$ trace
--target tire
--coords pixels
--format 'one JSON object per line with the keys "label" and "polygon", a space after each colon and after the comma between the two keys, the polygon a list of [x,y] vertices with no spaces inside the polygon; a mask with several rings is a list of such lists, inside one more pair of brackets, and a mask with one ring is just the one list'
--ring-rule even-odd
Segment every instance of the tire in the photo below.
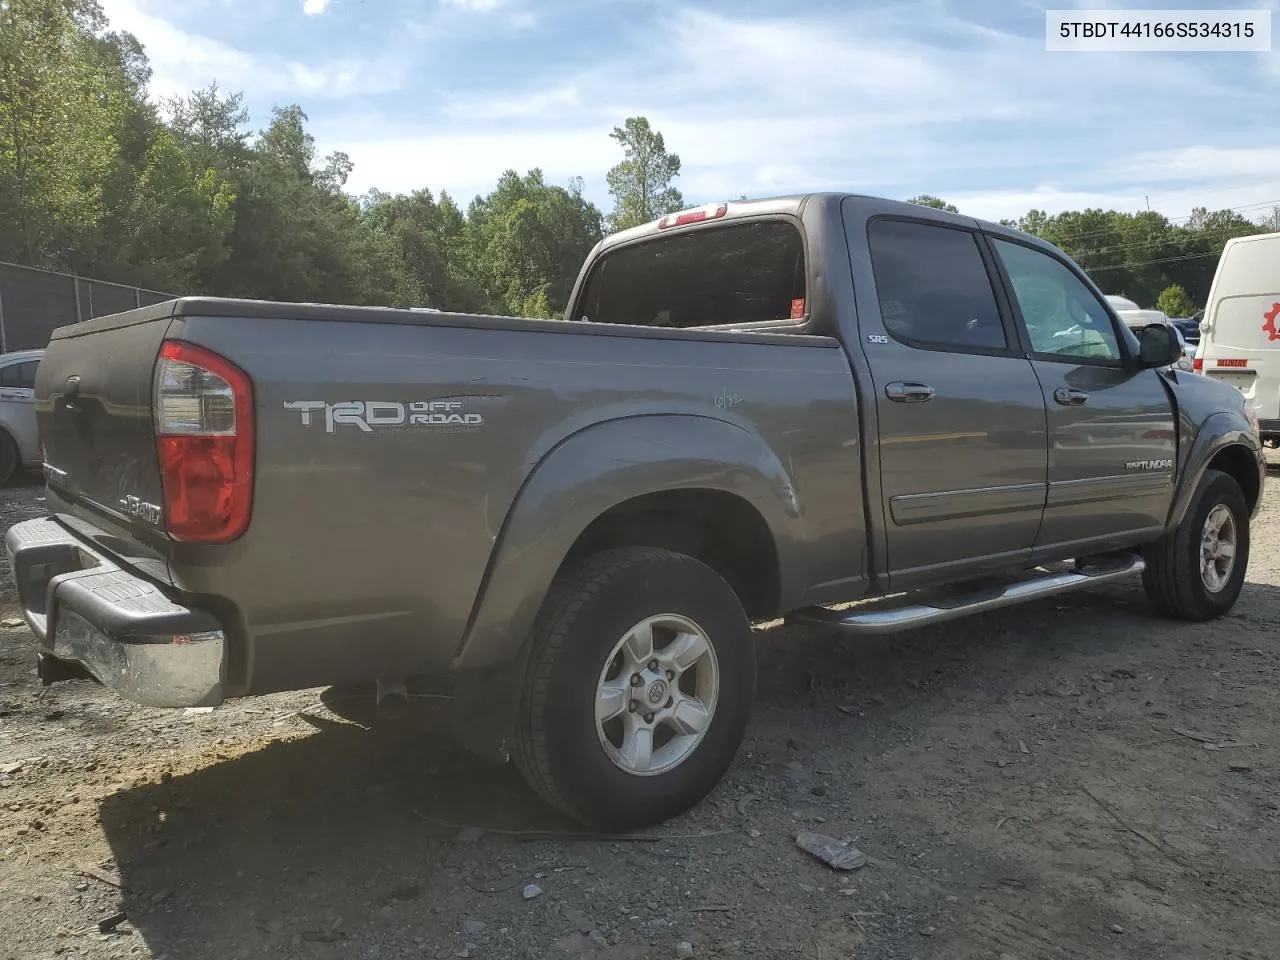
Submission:
{"label": "tire", "polygon": [[[1231,609],[1239,597],[1246,575],[1249,553],[1249,510],[1239,484],[1226,473],[1209,469],[1200,481],[1188,512],[1179,526],[1144,550],[1146,566],[1143,576],[1144,587],[1149,601],[1159,614],[1175,619],[1202,622],[1218,618]],[[1224,509],[1235,534],[1230,568],[1224,571],[1219,563],[1209,578],[1221,583],[1218,589],[1212,589],[1201,569],[1202,545],[1210,515],[1220,518]]]}
{"label": "tire", "polygon": [[[695,805],[713,789],[733,760],[744,734],[755,694],[756,665],[751,625],[736,593],[714,570],[689,556],[657,548],[633,547],[602,551],[556,578],[531,633],[531,649],[516,725],[514,757],[526,780],[551,805],[580,822],[603,829],[628,830],[659,823]],[[641,625],[657,617],[652,632],[653,658],[664,657],[657,670],[646,669],[642,686],[634,687],[634,649],[643,646]],[[677,715],[698,717],[690,699],[712,704],[699,734],[676,735]],[[607,684],[615,695],[605,713],[624,702],[640,709],[621,709],[613,719],[598,723],[597,699]],[[652,731],[649,771],[640,774],[641,738],[626,735],[642,723]],[[683,669],[673,656],[679,642],[692,664]],[[658,710],[646,715],[652,701]]]}
{"label": "tire", "polygon": [[6,486],[17,476],[21,467],[21,462],[16,443],[7,432],[0,430],[0,486]]}

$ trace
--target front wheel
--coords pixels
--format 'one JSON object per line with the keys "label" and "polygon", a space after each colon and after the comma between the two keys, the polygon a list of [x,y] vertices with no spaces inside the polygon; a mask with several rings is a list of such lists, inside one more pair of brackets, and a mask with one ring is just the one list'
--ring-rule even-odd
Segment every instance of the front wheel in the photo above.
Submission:
{"label": "front wheel", "polygon": [[556,579],[534,627],[530,662],[522,695],[514,755],[526,779],[549,803],[581,822],[607,829],[631,829],[660,822],[693,806],[712,790],[731,762],[742,740],[755,692],[756,668],[750,623],[735,592],[716,572],[696,559],[663,549],[640,547],[602,551]]}
{"label": "front wheel", "polygon": [[1188,512],[1179,526],[1145,550],[1144,586],[1150,603],[1163,615],[1189,621],[1207,621],[1217,618],[1232,608],[1242,591],[1249,555],[1249,510],[1239,484],[1228,474],[1210,469],[1202,477]]}

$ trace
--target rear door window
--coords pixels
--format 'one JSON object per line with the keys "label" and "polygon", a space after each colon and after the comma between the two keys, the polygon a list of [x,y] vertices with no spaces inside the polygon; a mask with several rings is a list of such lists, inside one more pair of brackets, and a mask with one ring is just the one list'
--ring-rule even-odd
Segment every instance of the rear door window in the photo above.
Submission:
{"label": "rear door window", "polygon": [[975,235],[969,231],[936,225],[886,219],[872,221],[868,233],[873,272],[884,325],[889,334],[908,346],[969,352],[1004,352],[1007,348],[1007,337],[989,276]]}
{"label": "rear door window", "polygon": [[575,319],[603,323],[682,328],[797,320],[806,315],[806,271],[803,241],[797,228],[790,222],[775,219],[697,229],[664,235],[619,248],[606,254],[593,268],[577,306]]}
{"label": "rear door window", "polygon": [[11,388],[19,388],[30,389],[34,388],[38,361],[27,361],[22,363],[11,364],[0,369],[0,386]]}

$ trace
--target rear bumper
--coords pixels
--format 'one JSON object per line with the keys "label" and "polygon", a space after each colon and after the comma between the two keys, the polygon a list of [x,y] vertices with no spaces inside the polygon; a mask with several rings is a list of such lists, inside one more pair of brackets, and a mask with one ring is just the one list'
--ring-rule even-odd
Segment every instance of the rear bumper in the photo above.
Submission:
{"label": "rear bumper", "polygon": [[5,544],[24,617],[46,653],[63,660],[78,662],[104,685],[133,702],[156,707],[213,706],[224,701],[226,644],[223,628],[212,614],[176,603],[154,584],[125,569],[49,517],[18,523],[7,532]]}

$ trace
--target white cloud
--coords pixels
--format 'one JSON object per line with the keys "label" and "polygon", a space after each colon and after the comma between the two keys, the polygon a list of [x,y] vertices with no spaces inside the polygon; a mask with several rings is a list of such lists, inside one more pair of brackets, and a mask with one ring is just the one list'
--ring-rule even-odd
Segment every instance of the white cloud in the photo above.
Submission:
{"label": "white cloud", "polygon": [[607,168],[616,161],[614,145],[603,132],[595,128],[565,129],[544,133],[530,133],[514,136],[498,131],[484,133],[353,138],[345,122],[332,127],[316,125],[318,153],[339,149],[346,151],[355,166],[347,188],[358,194],[374,187],[394,192],[408,191],[427,186],[437,193],[445,189],[464,205],[473,195],[490,191],[501,172],[512,168],[522,174],[535,167],[541,168],[548,182],[564,184],[573,176]]}
{"label": "white cloud", "polygon": [[[1224,138],[1223,131],[1270,109],[1276,84],[1255,81],[1280,61],[1241,57],[1239,69],[1223,70],[1219,58],[1047,54],[1042,32],[1022,37],[949,14],[947,0],[904,0],[832,15],[759,16],[641,3],[648,16],[595,50],[551,48],[522,62],[518,81],[485,91],[502,72],[430,74],[434,67],[421,51],[461,32],[478,47],[497,29],[529,29],[539,19],[513,0],[441,0],[420,10],[393,41],[412,45],[419,70],[414,99],[362,99],[359,111],[325,110],[320,98],[393,91],[407,86],[406,59],[378,53],[363,60],[325,56],[312,62],[253,56],[230,45],[183,31],[158,15],[165,0],[103,0],[113,24],[136,33],[149,49],[158,93],[201,86],[216,77],[257,97],[290,96],[308,107],[320,150],[345,149],[355,163],[350,189],[449,189],[460,201],[489,190],[502,170],[540,167],[552,183],[583,175],[590,199],[609,205],[603,174],[621,157],[608,132],[626,116],[646,114],[684,163],[678,185],[690,202],[816,189],[853,190],[903,198],[922,191],[940,195],[975,215],[997,220],[1035,207],[1051,211],[1092,206],[1139,209],[1146,194],[1161,212],[1178,217],[1197,204],[1223,208],[1280,196],[1280,138],[1256,128],[1247,140]],[[331,0],[305,0],[304,9],[328,8]],[[1043,3],[1026,0],[1020,5],[1040,12]]]}
{"label": "white cloud", "polygon": [[304,0],[303,5],[303,13],[309,16],[323,14],[329,5],[330,0]]}
{"label": "white cloud", "polygon": [[112,28],[131,32],[144,46],[153,72],[150,87],[152,93],[160,97],[186,93],[217,80],[224,88],[245,90],[252,96],[305,98],[310,97],[339,97],[397,90],[404,82],[404,67],[392,57],[370,62],[330,56],[317,66],[277,57],[260,58],[222,42],[183,29],[146,8],[144,0],[100,0]]}
{"label": "white cloud", "polygon": [[1068,210],[1096,208],[1135,212],[1151,207],[1175,222],[1186,220],[1194,207],[1206,207],[1211,210],[1233,209],[1252,221],[1271,210],[1271,202],[1259,202],[1266,197],[1280,198],[1280,176],[1265,184],[1255,182],[1173,193],[1144,195],[1140,192],[1071,190],[1057,187],[1036,187],[1018,190],[958,191],[947,194],[946,199],[968,215],[992,221],[1007,218],[1016,219],[1033,208],[1052,214]]}

